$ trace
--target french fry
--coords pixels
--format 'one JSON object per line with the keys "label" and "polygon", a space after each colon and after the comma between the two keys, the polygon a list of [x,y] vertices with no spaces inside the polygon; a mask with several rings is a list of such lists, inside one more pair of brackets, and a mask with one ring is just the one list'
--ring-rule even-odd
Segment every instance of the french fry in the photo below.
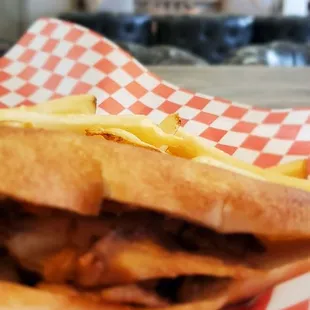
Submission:
{"label": "french fry", "polygon": [[249,172],[261,178],[263,178],[267,181],[288,186],[302,189],[310,192],[310,182],[307,180],[299,179],[276,173],[267,169],[263,169],[259,167],[249,164],[227,154],[220,150],[213,147],[209,147],[204,144],[200,139],[191,135],[186,133],[181,127],[175,135],[179,137],[183,137],[182,145],[174,146],[170,146],[168,150],[174,155],[184,157],[191,159],[201,156],[206,156],[216,160],[225,164],[226,168],[230,167],[230,170],[241,169]]}
{"label": "french fry", "polygon": [[308,175],[307,168],[307,160],[305,159],[300,159],[302,160],[298,160],[284,164],[268,168],[267,170],[273,173],[284,175],[288,176],[302,179],[306,179]]}
{"label": "french fry", "polygon": [[151,144],[158,148],[164,145],[175,146],[180,145],[182,138],[174,135],[165,133],[162,129],[157,126],[144,116],[134,115],[120,116],[84,115],[75,114],[69,115],[44,114],[36,112],[28,112],[20,110],[8,109],[0,110],[0,126],[2,122],[18,122],[31,125],[36,128],[41,128],[53,130],[60,130],[76,132],[81,134],[85,134],[86,129],[92,128],[103,129],[119,128],[130,132],[146,143]]}
{"label": "french fry", "polygon": [[131,133],[122,129],[117,128],[103,129],[95,129],[89,128],[91,129],[86,129],[86,135],[89,136],[102,136],[104,139],[116,142],[118,143],[129,144],[136,146],[141,147],[159,152],[163,152],[164,153],[160,148],[157,148],[150,144],[144,142],[138,138],[138,137]]}
{"label": "french fry", "polygon": [[58,99],[52,100],[39,104],[32,106],[23,106],[16,108],[10,110],[18,110],[23,111],[44,113],[51,114],[95,114],[96,110],[96,99],[93,95],[89,95],[84,95],[69,96]]}
{"label": "french fry", "polygon": [[169,134],[176,134],[181,125],[181,120],[178,114],[170,114],[172,115],[168,115],[159,125],[160,128],[165,132]]}
{"label": "french fry", "polygon": [[221,168],[237,173],[253,178],[260,180],[265,180],[267,179],[263,176],[252,172],[241,168],[236,166],[231,165],[213,158],[206,156],[200,156],[195,158],[192,160],[198,162],[202,163]]}

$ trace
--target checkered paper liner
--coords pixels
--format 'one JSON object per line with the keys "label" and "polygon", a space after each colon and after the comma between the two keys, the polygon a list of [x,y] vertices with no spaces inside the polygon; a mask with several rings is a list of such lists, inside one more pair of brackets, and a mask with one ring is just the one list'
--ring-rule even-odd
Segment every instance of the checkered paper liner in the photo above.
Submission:
{"label": "checkered paper liner", "polygon": [[[95,95],[98,102],[97,113],[105,115],[144,114],[157,123],[163,120],[168,114],[177,113],[181,116],[184,128],[190,133],[201,137],[206,144],[216,147],[242,160],[262,167],[266,167],[300,158],[308,157],[310,153],[310,109],[261,109],[220,98],[197,93],[172,85],[150,72],[137,61],[112,42],[81,26],[54,19],[45,18],[37,20],[8,53],[0,59],[0,107],[9,107],[35,104],[66,95],[89,93]],[[247,310],[310,310],[310,273],[303,275],[272,288],[256,300]]]}

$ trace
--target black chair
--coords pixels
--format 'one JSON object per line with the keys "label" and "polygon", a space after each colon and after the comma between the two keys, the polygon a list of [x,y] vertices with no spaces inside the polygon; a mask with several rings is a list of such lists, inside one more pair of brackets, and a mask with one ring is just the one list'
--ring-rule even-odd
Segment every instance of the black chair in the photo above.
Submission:
{"label": "black chair", "polygon": [[252,37],[252,30],[253,18],[244,16],[225,16],[218,15],[206,17],[194,16],[160,17],[156,19],[158,29],[156,43],[171,45],[186,49],[200,56],[205,59],[210,63],[220,63],[234,50],[242,46],[248,45]]}
{"label": "black chair", "polygon": [[284,17],[282,16],[276,17],[264,17],[256,18],[253,25],[253,43],[266,43],[274,41],[289,41],[297,43],[303,43],[310,42],[310,17]]}
{"label": "black chair", "polygon": [[98,13],[68,13],[60,15],[61,19],[79,24],[97,32],[112,40],[138,43],[143,45],[147,45],[151,44],[153,40],[152,27],[152,21],[150,16],[144,15],[115,14],[106,12],[102,12]]}

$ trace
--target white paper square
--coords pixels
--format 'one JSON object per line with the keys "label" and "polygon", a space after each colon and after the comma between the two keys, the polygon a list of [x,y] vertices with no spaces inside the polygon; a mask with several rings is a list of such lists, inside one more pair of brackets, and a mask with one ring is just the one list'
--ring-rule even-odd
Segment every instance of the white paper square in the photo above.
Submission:
{"label": "white paper square", "polygon": [[81,78],[81,82],[82,81],[89,84],[94,86],[98,84],[101,80],[105,78],[107,76],[102,72],[100,71],[95,68],[89,68],[83,75]]}
{"label": "white paper square", "polygon": [[21,73],[27,66],[27,64],[19,62],[20,61],[15,61],[9,65],[5,68],[3,70],[11,75],[17,75]]}
{"label": "white paper square", "polygon": [[160,96],[157,95],[151,92],[149,92],[144,95],[144,96],[140,98],[140,101],[147,106],[154,109],[158,108],[165,100],[165,99]]}
{"label": "white paper square", "polygon": [[307,120],[310,114],[308,111],[291,111],[284,120],[283,123],[284,124],[304,124]]}
{"label": "white paper square", "polygon": [[47,20],[43,19],[39,19],[41,20],[38,20],[33,24],[31,26],[28,30],[28,32],[36,34],[38,34],[44,29],[47,24]]}
{"label": "white paper square", "polygon": [[71,49],[73,45],[73,43],[66,41],[60,41],[59,43],[54,49],[52,53],[52,54],[57,56],[62,57],[66,56]]}
{"label": "white paper square", "polygon": [[97,104],[99,105],[105,100],[109,97],[109,94],[104,91],[101,89],[97,87],[92,87],[88,93],[95,96],[97,99]]}
{"label": "white paper square", "polygon": [[29,45],[29,48],[35,50],[41,50],[41,49],[43,46],[48,40],[48,38],[44,36],[40,35],[36,35],[32,41]]}
{"label": "white paper square", "polygon": [[49,53],[48,55],[47,53],[38,51],[39,52],[36,52],[34,56],[31,60],[29,64],[34,67],[37,68],[41,68],[47,61],[49,57]]}
{"label": "white paper square", "polygon": [[72,28],[73,27],[65,24],[60,24],[58,25],[57,25],[56,29],[51,33],[50,37],[54,39],[63,39],[68,33]]}
{"label": "white paper square", "polygon": [[260,154],[260,152],[259,151],[251,150],[243,148],[238,148],[235,152],[233,156],[236,158],[237,158],[248,163],[254,163],[256,159],[257,159]]}
{"label": "white paper square", "polygon": [[204,132],[207,128],[207,126],[206,125],[201,123],[194,120],[190,120],[184,125],[184,129],[189,133],[193,135],[198,136]]}
{"label": "white paper square", "polygon": [[3,82],[2,85],[6,88],[11,91],[14,91],[18,89],[26,84],[24,80],[23,80],[18,77],[14,76],[9,79]]}
{"label": "white paper square", "polygon": [[268,141],[263,150],[264,153],[268,153],[282,155],[286,154],[291,147],[294,141],[277,139],[273,139],[269,141]]}
{"label": "white paper square", "polygon": [[90,48],[92,47],[99,42],[100,39],[99,39],[98,35],[95,35],[91,33],[88,32],[83,34],[82,35],[76,42],[76,44],[86,48]]}
{"label": "white paper square", "polygon": [[304,156],[300,155],[286,155],[280,160],[279,164],[284,164],[298,160],[306,158]]}
{"label": "white paper square", "polygon": [[52,74],[51,72],[44,70],[39,70],[31,77],[30,81],[33,85],[40,86],[44,85],[51,76]]}
{"label": "white paper square", "polygon": [[164,120],[166,118],[167,114],[161,111],[154,109],[156,110],[151,111],[148,115],[147,117],[152,121],[157,124],[158,124]]}
{"label": "white paper square", "polygon": [[280,125],[274,124],[261,124],[254,128],[254,129],[252,132],[252,134],[260,137],[272,137],[279,131]]}
{"label": "white paper square", "polygon": [[57,93],[61,95],[69,95],[74,87],[76,86],[78,81],[70,77],[66,77],[60,82],[56,90]]}
{"label": "white paper square", "polygon": [[83,54],[79,59],[79,62],[86,65],[91,66],[95,65],[101,58],[102,60],[102,55],[94,51],[90,50],[86,50]]}
{"label": "white paper square", "polygon": [[267,310],[271,310],[288,309],[289,307],[299,303],[303,301],[307,301],[309,298],[309,294],[310,272],[280,284],[274,288],[270,301],[268,305]]}
{"label": "white paper square", "polygon": [[227,130],[231,130],[239,121],[239,120],[226,117],[222,116],[218,118],[212,123],[212,127],[219,129]]}
{"label": "white paper square", "polygon": [[121,111],[118,115],[134,115],[134,113],[128,109],[125,109]]}
{"label": "white paper square", "polygon": [[14,93],[9,93],[4,96],[1,97],[0,101],[4,104],[9,107],[13,107],[21,103],[25,98],[22,96],[13,92]]}
{"label": "white paper square", "polygon": [[33,101],[35,103],[43,103],[43,102],[48,100],[52,97],[53,93],[53,92],[49,90],[44,88],[41,88],[39,89],[29,97],[29,100]]}
{"label": "white paper square", "polygon": [[176,103],[180,105],[184,105],[190,101],[193,98],[193,94],[191,94],[181,91],[177,90],[169,96],[168,100],[174,103]]}
{"label": "white paper square", "polygon": [[296,140],[303,141],[309,141],[310,137],[310,125],[308,124],[304,125],[303,125],[300,130],[296,138]]}
{"label": "white paper square", "polygon": [[154,88],[160,84],[160,81],[159,81],[155,78],[151,76],[150,76],[147,72],[139,76],[136,80],[139,84],[140,84],[146,89],[150,91],[154,89]]}
{"label": "white paper square", "polygon": [[182,106],[177,112],[181,118],[188,119],[192,119],[200,113],[200,110],[186,106]]}
{"label": "white paper square", "polygon": [[221,115],[227,110],[229,106],[228,104],[217,101],[211,100],[205,107],[203,110],[203,111],[214,114],[215,115]]}
{"label": "white paper square", "polygon": [[248,136],[249,135],[245,133],[235,132],[227,132],[223,138],[221,139],[219,143],[231,146],[238,147],[243,143]]}
{"label": "white paper square", "polygon": [[62,58],[57,65],[54,71],[56,73],[65,76],[68,74],[76,62],[70,59],[66,58]]}
{"label": "white paper square", "polygon": [[137,101],[136,97],[135,97],[125,89],[123,88],[121,88],[121,89],[115,92],[111,97],[116,100],[123,106],[127,108],[131,106],[131,105]]}
{"label": "white paper square", "polygon": [[250,110],[242,117],[242,121],[246,121],[248,122],[255,123],[259,124],[263,122],[263,120],[267,117],[268,113],[267,111],[262,111]]}
{"label": "white paper square", "polygon": [[131,59],[123,53],[117,49],[108,54],[106,58],[115,65],[119,67],[123,66],[124,65],[130,61]]}
{"label": "white paper square", "polygon": [[7,54],[6,57],[10,59],[15,60],[19,59],[20,56],[25,52],[26,48],[18,44],[17,44],[11,48]]}
{"label": "white paper square", "polygon": [[124,87],[129,84],[129,83],[133,81],[133,78],[128,74],[124,71],[120,69],[117,69],[110,74],[109,73],[109,77],[118,84],[123,87]]}

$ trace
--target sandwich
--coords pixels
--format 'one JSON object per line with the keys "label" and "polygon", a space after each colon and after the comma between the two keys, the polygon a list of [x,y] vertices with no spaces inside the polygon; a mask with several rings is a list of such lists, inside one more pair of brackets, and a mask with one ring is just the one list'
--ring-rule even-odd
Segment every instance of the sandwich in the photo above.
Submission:
{"label": "sandwich", "polygon": [[108,141],[98,136],[83,136],[79,134],[41,129],[2,127],[0,133],[0,195],[1,199],[0,218],[0,241],[3,260],[0,264],[0,309],[93,309],[130,310],[135,309],[190,310],[221,309],[226,306],[246,301],[275,284],[310,270],[310,193],[299,189],[268,182],[252,175],[244,175],[232,170],[192,161],[144,148]]}

